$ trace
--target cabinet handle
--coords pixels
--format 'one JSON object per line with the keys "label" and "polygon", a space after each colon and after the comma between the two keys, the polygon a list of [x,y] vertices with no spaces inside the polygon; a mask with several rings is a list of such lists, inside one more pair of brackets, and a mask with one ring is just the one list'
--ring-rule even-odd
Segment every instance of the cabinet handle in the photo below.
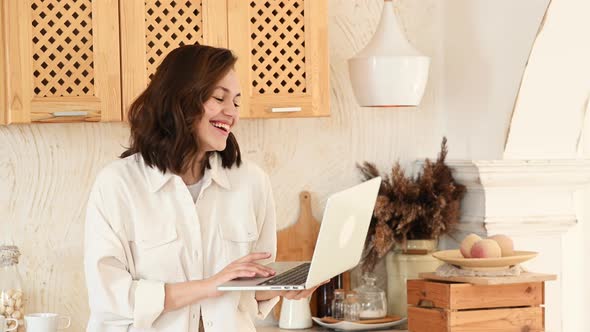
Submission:
{"label": "cabinet handle", "polygon": [[300,107],[284,107],[280,108],[273,108],[272,107],[271,112],[276,113],[280,113],[295,112],[299,112],[303,109]]}
{"label": "cabinet handle", "polygon": [[58,112],[54,112],[51,114],[55,117],[84,117],[88,116],[88,111],[71,111],[67,112],[65,111],[62,111]]}

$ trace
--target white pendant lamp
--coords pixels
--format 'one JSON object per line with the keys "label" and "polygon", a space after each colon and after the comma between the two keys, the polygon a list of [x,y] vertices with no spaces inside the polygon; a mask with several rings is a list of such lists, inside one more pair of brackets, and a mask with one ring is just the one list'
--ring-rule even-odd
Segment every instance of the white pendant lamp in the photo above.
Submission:
{"label": "white pendant lamp", "polygon": [[421,101],[427,81],[430,61],[429,57],[420,54],[407,40],[400,29],[395,14],[392,0],[385,0],[381,18],[375,34],[366,47],[354,57],[348,60],[350,76],[355,96],[359,105],[369,107],[392,107],[417,106]]}

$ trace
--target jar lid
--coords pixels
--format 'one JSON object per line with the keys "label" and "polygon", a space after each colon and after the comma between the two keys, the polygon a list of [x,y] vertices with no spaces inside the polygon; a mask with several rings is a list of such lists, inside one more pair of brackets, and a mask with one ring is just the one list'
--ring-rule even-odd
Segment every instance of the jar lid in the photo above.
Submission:
{"label": "jar lid", "polygon": [[0,246],[0,267],[4,267],[18,264],[18,259],[20,255],[20,252],[17,246]]}

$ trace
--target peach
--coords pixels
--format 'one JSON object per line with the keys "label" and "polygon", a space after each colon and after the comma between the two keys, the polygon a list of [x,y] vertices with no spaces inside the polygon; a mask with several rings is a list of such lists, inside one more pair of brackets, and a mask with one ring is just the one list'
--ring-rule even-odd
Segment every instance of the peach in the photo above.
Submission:
{"label": "peach", "polygon": [[502,252],[500,247],[498,243],[494,240],[490,239],[484,239],[477,242],[472,246],[470,254],[472,258],[497,258],[501,257]]}
{"label": "peach", "polygon": [[475,243],[481,240],[481,237],[477,235],[472,233],[465,237],[460,246],[460,251],[464,258],[471,258],[471,249],[474,243]]}
{"label": "peach", "polygon": [[507,236],[502,234],[497,234],[499,235],[494,235],[488,238],[497,242],[501,249],[501,253],[502,257],[511,256],[514,254],[513,241],[510,237]]}

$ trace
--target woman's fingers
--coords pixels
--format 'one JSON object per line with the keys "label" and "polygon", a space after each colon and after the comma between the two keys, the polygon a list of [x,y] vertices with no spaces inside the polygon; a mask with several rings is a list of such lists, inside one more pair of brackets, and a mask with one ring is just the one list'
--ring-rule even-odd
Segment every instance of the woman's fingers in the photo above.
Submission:
{"label": "woman's fingers", "polygon": [[216,275],[218,281],[217,284],[222,284],[229,281],[239,278],[250,278],[255,276],[257,274],[253,271],[252,271],[245,269],[231,269],[233,270],[229,270],[223,271]]}
{"label": "woman's fingers", "polygon": [[251,267],[269,275],[273,275],[275,272],[274,270],[266,266],[255,263],[244,263],[246,264],[250,267]]}
{"label": "woman's fingers", "polygon": [[252,263],[242,263],[236,266],[241,269],[247,269],[247,270],[255,272],[257,275],[265,277],[271,276],[271,275],[275,272],[270,269],[264,266],[258,264]]}
{"label": "woman's fingers", "polygon": [[290,300],[294,300],[299,299],[297,296],[300,292],[301,291],[288,291],[282,296],[285,298]]}
{"label": "woman's fingers", "polygon": [[275,272],[271,269],[265,266],[259,264],[253,263],[233,263],[229,266],[229,270],[243,269],[255,272],[256,274],[260,276],[267,277],[275,274]]}
{"label": "woman's fingers", "polygon": [[292,300],[297,300],[311,296],[316,289],[322,284],[319,285],[310,289],[307,289],[299,291],[286,291],[283,293],[283,297]]}
{"label": "woman's fingers", "polygon": [[267,252],[254,252],[240,258],[234,261],[233,263],[237,263],[252,262],[259,260],[266,259],[271,257],[271,254]]}
{"label": "woman's fingers", "polygon": [[287,291],[284,296],[285,298],[293,300],[297,300],[305,298],[312,294],[313,290],[302,290],[300,291]]}

